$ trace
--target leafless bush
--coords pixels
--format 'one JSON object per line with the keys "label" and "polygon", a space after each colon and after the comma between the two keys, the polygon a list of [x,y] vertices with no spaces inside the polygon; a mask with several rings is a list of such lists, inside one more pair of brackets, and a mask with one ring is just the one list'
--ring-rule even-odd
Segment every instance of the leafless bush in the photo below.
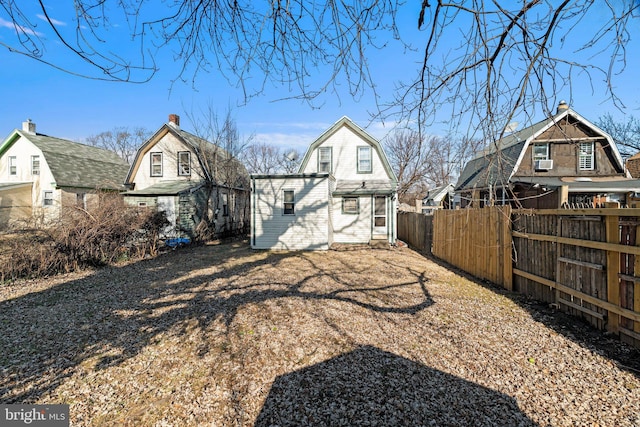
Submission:
{"label": "leafless bush", "polygon": [[0,280],[4,281],[24,277],[39,277],[72,271],[88,267],[102,266],[124,260],[141,258],[147,255],[155,256],[157,252],[159,235],[160,230],[168,224],[165,214],[127,206],[118,195],[105,193],[100,195],[98,203],[87,209],[75,206],[65,207],[60,220],[38,231],[23,235],[10,243],[10,256],[0,258]]}

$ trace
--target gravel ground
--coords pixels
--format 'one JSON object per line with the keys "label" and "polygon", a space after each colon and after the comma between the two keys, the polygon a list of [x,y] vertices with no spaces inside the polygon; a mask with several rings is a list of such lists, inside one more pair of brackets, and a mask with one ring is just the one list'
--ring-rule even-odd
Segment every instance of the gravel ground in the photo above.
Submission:
{"label": "gravel ground", "polygon": [[407,249],[276,253],[251,251],[244,242],[180,249],[152,260],[47,279],[0,286],[0,403],[69,403],[72,425],[245,426],[343,425],[402,426],[640,426],[640,363],[638,351],[518,296],[475,282]]}

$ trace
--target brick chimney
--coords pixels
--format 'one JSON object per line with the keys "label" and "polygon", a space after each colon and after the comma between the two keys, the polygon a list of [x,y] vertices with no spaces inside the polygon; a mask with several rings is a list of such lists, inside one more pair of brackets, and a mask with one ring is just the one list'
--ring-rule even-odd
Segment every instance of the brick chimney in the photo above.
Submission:
{"label": "brick chimney", "polygon": [[27,133],[35,135],[36,133],[36,124],[29,119],[26,120],[28,121],[23,122],[22,125],[22,130]]}
{"label": "brick chimney", "polygon": [[180,128],[180,117],[176,114],[169,114],[168,119],[169,117],[169,124],[175,128],[178,129]]}
{"label": "brick chimney", "polygon": [[561,100],[557,108],[557,114],[559,114],[569,109],[569,105],[563,100]]}

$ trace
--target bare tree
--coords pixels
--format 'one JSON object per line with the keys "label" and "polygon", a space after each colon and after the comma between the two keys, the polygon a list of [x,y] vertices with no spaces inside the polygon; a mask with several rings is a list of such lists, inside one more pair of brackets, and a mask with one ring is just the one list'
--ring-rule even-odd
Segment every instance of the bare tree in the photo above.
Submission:
{"label": "bare tree", "polygon": [[258,174],[293,173],[297,171],[300,163],[301,156],[297,150],[282,150],[275,146],[269,145],[263,142],[258,142],[250,145],[243,151],[241,159],[247,167],[249,173]]}
{"label": "bare tree", "polygon": [[103,148],[114,152],[130,165],[137,150],[150,136],[151,132],[144,128],[140,127],[132,129],[125,127],[117,127],[112,130],[102,132],[98,134],[87,137],[86,142],[93,146]]}
{"label": "bare tree", "polygon": [[[195,130],[197,140],[193,142],[201,161],[201,178],[205,183],[205,189],[206,195],[205,206],[214,206],[214,210],[204,209],[201,221],[196,230],[200,239],[206,240],[221,232],[222,234],[239,232],[239,228],[244,228],[248,225],[235,223],[239,209],[243,210],[240,218],[248,218],[249,177],[246,168],[239,160],[240,154],[251,142],[252,136],[245,138],[241,136],[230,109],[222,118],[210,104],[206,109],[188,116]],[[224,211],[219,212],[220,205]]]}
{"label": "bare tree", "polygon": [[611,114],[605,114],[604,116],[600,117],[596,124],[613,138],[623,158],[626,158],[640,152],[640,120],[632,116],[629,116],[626,122],[619,122],[615,120]]}
{"label": "bare tree", "polygon": [[453,183],[465,162],[479,148],[479,141],[462,138],[431,136],[425,137],[415,130],[401,129],[391,134],[385,141],[385,147],[392,167],[399,181],[398,186],[398,196],[401,201],[412,204],[414,199],[423,197],[429,189]]}
{"label": "bare tree", "polygon": [[[60,68],[69,62],[52,63],[45,47],[52,41],[63,44],[81,64],[66,71],[95,78],[145,82],[156,72],[155,57],[166,51],[174,55],[173,60],[183,65],[175,78],[195,83],[199,72],[214,70],[244,90],[246,100],[270,85],[286,88],[287,97],[297,97],[310,101],[327,90],[357,98],[372,90],[375,100],[380,103],[368,61],[371,50],[391,46],[419,52],[421,63],[397,90],[397,98],[379,106],[379,115],[389,118],[394,114],[416,121],[421,130],[448,111],[452,129],[490,141],[498,140],[514,117],[525,123],[542,111],[549,115],[560,97],[571,99],[574,88],[593,90],[600,84],[610,99],[622,109],[624,104],[615,91],[614,77],[625,71],[631,29],[640,12],[640,3],[634,0],[597,2],[589,0],[524,0],[516,2],[476,0],[424,1],[415,10],[415,22],[424,33],[424,46],[410,45],[396,16],[405,4],[403,0],[368,0],[348,2],[308,2],[300,0],[270,2],[205,0],[196,2],[184,0],[160,2],[148,0],[133,1],[75,0],[67,13],[73,13],[72,25],[64,26],[42,2],[38,2],[44,24],[40,26],[26,11],[25,2],[0,1],[0,18],[15,29],[15,37],[0,40],[4,48]],[[122,34],[113,30],[113,24],[127,22],[129,41],[137,47],[135,57],[119,57],[110,43]]]}

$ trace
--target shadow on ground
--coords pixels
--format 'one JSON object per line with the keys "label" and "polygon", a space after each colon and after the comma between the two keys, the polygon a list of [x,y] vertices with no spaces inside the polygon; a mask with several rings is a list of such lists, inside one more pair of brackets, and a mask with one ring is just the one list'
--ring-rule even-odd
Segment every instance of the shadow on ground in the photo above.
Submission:
{"label": "shadow on ground", "polygon": [[537,425],[520,411],[515,400],[506,395],[371,346],[362,346],[353,351],[312,366],[277,377],[255,423],[255,427],[312,425],[317,426],[489,426],[533,426]]}
{"label": "shadow on ground", "polygon": [[[187,248],[150,260],[126,266],[104,268],[88,276],[0,302],[0,401],[7,403],[37,402],[40,397],[54,390],[76,371],[78,366],[87,362],[97,370],[119,365],[138,354],[147,346],[156,342],[162,333],[183,334],[187,325],[196,322],[203,331],[216,322],[229,327],[241,307],[269,300],[287,298],[326,301],[332,300],[359,306],[377,313],[416,313],[427,308],[433,303],[425,285],[429,278],[413,272],[406,283],[390,283],[381,287],[347,287],[342,276],[354,266],[330,268],[314,264],[300,252],[268,253],[251,251],[244,242],[200,248]],[[420,290],[416,305],[398,306],[366,297],[379,292],[394,292],[405,286],[416,287]],[[299,257],[302,273],[295,282],[282,276],[264,280],[262,270],[274,266],[281,271],[285,264],[281,262],[293,257]],[[304,286],[319,275],[337,286],[325,289]],[[207,353],[207,343],[203,342],[202,355]]]}

